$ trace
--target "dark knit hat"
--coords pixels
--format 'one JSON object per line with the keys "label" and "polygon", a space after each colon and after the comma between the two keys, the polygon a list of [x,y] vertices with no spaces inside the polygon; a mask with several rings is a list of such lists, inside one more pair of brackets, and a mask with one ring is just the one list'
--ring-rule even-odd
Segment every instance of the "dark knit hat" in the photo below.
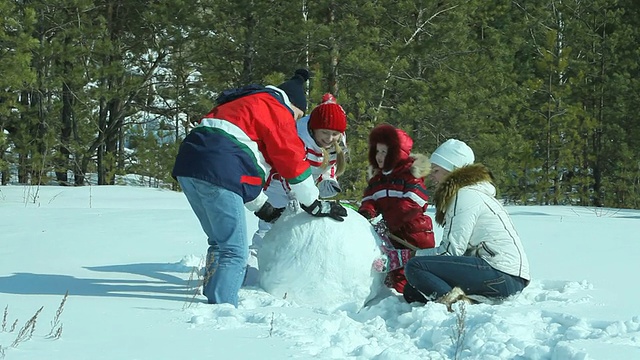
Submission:
{"label": "dark knit hat", "polygon": [[297,107],[305,113],[307,109],[307,101],[305,92],[304,88],[304,84],[310,77],[310,72],[306,69],[299,69],[295,71],[295,72],[293,77],[278,86],[278,88],[282,89],[286,94],[292,104]]}
{"label": "dark knit hat", "polygon": [[388,171],[394,169],[400,161],[405,160],[409,157],[413,146],[413,141],[409,135],[404,131],[388,124],[381,124],[372,129],[369,138],[369,163],[373,166],[377,168],[376,155],[377,150],[376,149],[377,144],[380,143],[387,145],[388,151],[383,168],[383,170]]}
{"label": "dark knit hat", "polygon": [[346,121],[346,115],[344,110],[336,101],[332,94],[328,93],[323,96],[323,103],[319,104],[310,114],[309,127],[311,129],[327,129],[337,131],[343,133],[346,129],[347,124]]}

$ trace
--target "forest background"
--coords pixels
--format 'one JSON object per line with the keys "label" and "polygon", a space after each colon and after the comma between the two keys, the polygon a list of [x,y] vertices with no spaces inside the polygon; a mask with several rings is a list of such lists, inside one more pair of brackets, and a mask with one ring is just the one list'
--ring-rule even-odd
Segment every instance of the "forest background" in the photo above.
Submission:
{"label": "forest background", "polygon": [[440,0],[311,0],[292,1],[270,0],[0,0],[0,171],[2,184],[117,184],[117,175],[135,173],[145,177],[153,187],[172,182],[170,172],[179,142],[198,119],[212,108],[217,92],[250,83],[279,84],[300,67],[308,67],[314,75],[309,84],[309,109],[327,92],[333,92],[348,114],[349,167],[342,177],[343,198],[359,199],[366,182],[368,132],[377,124],[387,122],[406,130],[415,140],[414,151],[428,154],[449,137],[464,140],[476,151],[476,159],[493,170],[502,199],[514,204],[566,204],[640,209],[640,2],[632,0]]}

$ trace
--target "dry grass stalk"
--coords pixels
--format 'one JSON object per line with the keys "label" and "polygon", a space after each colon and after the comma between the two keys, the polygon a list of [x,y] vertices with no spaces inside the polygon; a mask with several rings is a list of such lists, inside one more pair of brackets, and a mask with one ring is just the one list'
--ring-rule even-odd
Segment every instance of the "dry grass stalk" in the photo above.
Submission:
{"label": "dry grass stalk", "polygon": [[16,319],[13,323],[9,331],[10,332],[16,331],[15,330],[16,328],[18,323],[18,319]]}
{"label": "dry grass stalk", "polygon": [[0,359],[4,359],[5,357],[5,346],[4,348],[1,344],[0,347]]}
{"label": "dry grass stalk", "polygon": [[19,331],[17,336],[11,346],[15,348],[22,342],[29,340],[32,336],[35,329],[37,318],[41,311],[43,310],[44,306],[37,310],[35,314],[31,317]]}
{"label": "dry grass stalk", "polygon": [[[193,289],[192,295],[183,305],[183,309],[189,308],[192,304],[196,302],[195,299],[198,295],[202,295],[200,289],[204,286],[205,282],[212,276],[206,272],[206,270],[213,261],[213,254],[211,254],[210,259],[207,259],[207,261],[202,261],[205,263],[205,274],[203,278],[204,279],[200,279],[200,272],[201,264],[193,267],[188,281],[186,286]],[[198,280],[195,287],[190,286],[195,279],[199,279]]]}
{"label": "dry grass stalk", "polygon": [[597,217],[613,217],[618,214],[619,211],[620,213],[620,209],[600,208],[593,208],[594,212]]}
{"label": "dry grass stalk", "polygon": [[189,277],[186,284],[188,288],[192,288],[195,286],[191,285],[198,279],[199,279],[199,267],[197,266],[192,266]]}
{"label": "dry grass stalk", "polygon": [[60,322],[60,317],[62,313],[64,310],[64,306],[68,297],[68,290],[67,290],[61,302],[51,323],[51,330],[47,337],[51,338],[59,331],[61,332],[62,325]]}
{"label": "dry grass stalk", "polygon": [[62,334],[62,325],[60,325],[56,330],[52,337],[52,338],[56,340],[60,338]]}
{"label": "dry grass stalk", "polygon": [[2,332],[5,332],[6,330],[7,321],[8,315],[8,305],[7,305],[4,310],[2,322],[1,329]]}
{"label": "dry grass stalk", "polygon": [[455,327],[453,331],[452,339],[454,348],[454,359],[457,360],[461,358],[467,329],[466,328],[466,302],[460,301],[455,304],[454,308],[458,311],[455,311],[456,317],[456,322]]}
{"label": "dry grass stalk", "polygon": [[212,265],[215,259],[215,255],[212,251],[207,257],[205,264],[205,272],[203,280],[203,285],[207,283],[213,275],[213,274],[215,272],[215,268],[212,272],[207,271],[212,267]]}
{"label": "dry grass stalk", "polygon": [[35,328],[36,320],[35,318],[32,326],[31,326],[29,334],[28,339],[31,339],[32,338],[35,331]]}
{"label": "dry grass stalk", "polygon": [[[187,282],[187,288],[191,289],[192,291],[191,297],[187,299],[183,305],[183,310],[189,308],[195,301],[196,296],[200,294],[200,286],[202,285],[202,281],[199,280],[199,271],[198,267],[194,266],[191,271],[189,278]],[[197,282],[195,286],[192,285],[194,281]]]}
{"label": "dry grass stalk", "polygon": [[272,312],[272,317],[271,317],[269,333],[269,337],[271,337],[273,332],[274,326],[274,318],[275,314],[276,313]]}

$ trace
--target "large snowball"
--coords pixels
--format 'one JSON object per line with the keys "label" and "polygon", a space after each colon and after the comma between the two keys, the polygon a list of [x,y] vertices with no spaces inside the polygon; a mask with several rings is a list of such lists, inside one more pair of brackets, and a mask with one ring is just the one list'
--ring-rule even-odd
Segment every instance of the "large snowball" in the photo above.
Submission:
{"label": "large snowball", "polygon": [[259,284],[264,290],[277,297],[291,300],[300,305],[307,305],[325,308],[336,308],[352,304],[362,307],[368,300],[374,298],[383,287],[383,275],[372,270],[372,262],[380,255],[379,239],[369,222],[354,210],[347,209],[348,215],[342,223],[329,218],[317,218],[311,216],[296,206],[290,206],[265,236],[262,247],[258,252]]}

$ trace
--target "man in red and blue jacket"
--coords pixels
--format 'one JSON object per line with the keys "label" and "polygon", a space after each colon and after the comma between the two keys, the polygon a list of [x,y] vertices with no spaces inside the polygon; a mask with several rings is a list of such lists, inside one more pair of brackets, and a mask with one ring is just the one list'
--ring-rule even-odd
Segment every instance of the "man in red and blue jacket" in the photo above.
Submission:
{"label": "man in red and blue jacket", "polygon": [[273,168],[288,181],[302,208],[313,216],[328,217],[342,221],[347,211],[337,203],[318,200],[318,190],[314,182],[309,165],[305,160],[306,153],[305,148],[297,133],[296,120],[303,116],[307,106],[304,84],[309,79],[309,72],[305,69],[298,69],[292,78],[277,87],[252,84],[244,87],[225,91],[216,100],[216,105],[183,140],[171,174],[178,180],[208,239],[209,245],[204,287],[204,294],[210,303],[230,303],[237,307],[239,290],[244,278],[248,253],[248,241],[244,208],[254,212],[260,219],[270,222],[277,220],[283,210],[271,206],[262,190],[267,176]]}

